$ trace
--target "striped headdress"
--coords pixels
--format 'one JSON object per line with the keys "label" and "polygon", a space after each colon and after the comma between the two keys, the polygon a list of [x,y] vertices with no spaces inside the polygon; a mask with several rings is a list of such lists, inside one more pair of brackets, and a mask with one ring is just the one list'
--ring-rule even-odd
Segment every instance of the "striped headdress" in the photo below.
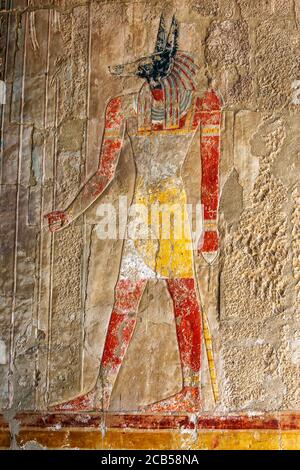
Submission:
{"label": "striped headdress", "polygon": [[160,21],[155,51],[153,55],[153,65],[155,76],[155,80],[159,83],[163,93],[163,98],[164,107],[152,107],[152,95],[149,88],[145,83],[141,90],[139,100],[139,113],[141,113],[141,126],[145,129],[151,129],[151,122],[158,122],[163,123],[165,129],[171,129],[178,128],[180,118],[187,110],[190,106],[192,98],[192,93],[196,88],[196,76],[198,68],[190,54],[178,49],[179,25],[177,20],[174,15],[172,21],[168,37],[166,34],[165,24],[163,14]]}

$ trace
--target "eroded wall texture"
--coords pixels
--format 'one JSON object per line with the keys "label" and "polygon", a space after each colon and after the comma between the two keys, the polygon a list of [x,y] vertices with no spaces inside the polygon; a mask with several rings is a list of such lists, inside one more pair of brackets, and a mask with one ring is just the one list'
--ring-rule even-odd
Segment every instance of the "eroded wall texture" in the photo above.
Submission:
{"label": "eroded wall texture", "polygon": [[[151,448],[299,448],[300,368],[300,240],[299,236],[300,106],[300,0],[174,0],[170,1],[32,0],[1,0],[1,72],[1,120],[1,162],[0,365],[1,447]],[[138,97],[144,78],[111,75],[107,67],[130,62],[153,53],[162,12],[168,31],[174,12],[179,25],[179,49],[188,52],[199,67],[195,73],[195,93],[200,101],[210,92],[219,98],[219,108],[202,108],[202,112],[221,112],[220,157],[218,171],[218,216],[219,246],[206,251],[219,251],[213,259],[197,250],[193,261],[201,307],[202,343],[198,409],[176,404],[169,409],[151,409],[146,407],[181,392],[183,385],[183,365],[177,328],[186,305],[178,300],[179,315],[175,318],[170,286],[160,277],[150,276],[138,305],[136,326],[112,391],[108,411],[80,402],[69,408],[63,404],[91,392],[99,374],[109,322],[116,299],[116,288],[122,266],[123,240],[99,238],[99,202],[118,206],[120,196],[135,197],[138,165],[153,175],[157,163],[157,181],[161,184],[188,145],[190,150],[180,168],[188,202],[194,203],[204,198],[204,191],[213,191],[215,182],[203,184],[205,144],[196,133],[192,143],[184,140],[185,123],[179,133],[171,131],[144,132],[140,148],[136,138],[141,129],[129,113],[124,140],[115,118],[110,125],[107,107],[114,97]],[[67,207],[85,181],[98,170],[104,129],[116,131],[107,138],[122,146],[114,180],[99,199],[60,232],[50,233],[45,215]],[[161,160],[137,164],[137,155],[149,156],[154,145]],[[126,341],[126,327],[110,337],[119,342],[117,357]],[[121,109],[112,108],[111,114],[127,113],[131,105],[121,99]],[[132,282],[135,275],[129,262],[126,275]],[[191,278],[183,273],[180,257],[178,277]],[[131,289],[122,296],[132,302]],[[216,131],[218,121],[207,121]],[[167,145],[162,132],[169,134]]]}

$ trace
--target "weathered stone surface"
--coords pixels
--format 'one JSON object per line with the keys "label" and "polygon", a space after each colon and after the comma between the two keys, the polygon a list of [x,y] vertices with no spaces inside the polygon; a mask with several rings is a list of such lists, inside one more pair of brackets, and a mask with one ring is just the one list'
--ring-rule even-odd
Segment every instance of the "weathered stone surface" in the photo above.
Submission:
{"label": "weathered stone surface", "polygon": [[280,20],[268,19],[260,23],[256,29],[255,68],[254,72],[256,79],[256,89],[258,105],[262,108],[269,110],[280,109],[290,105],[292,100],[292,83],[299,78],[299,59],[296,52],[299,47],[299,37],[294,20],[288,19]]}
{"label": "weathered stone surface", "polygon": [[253,81],[250,70],[250,53],[251,49],[249,25],[243,20],[240,19],[236,20],[214,21],[210,26],[205,44],[205,57],[210,70],[211,77],[218,85],[224,97],[226,104],[231,105],[237,103],[241,105],[244,102],[248,103],[253,93]]}

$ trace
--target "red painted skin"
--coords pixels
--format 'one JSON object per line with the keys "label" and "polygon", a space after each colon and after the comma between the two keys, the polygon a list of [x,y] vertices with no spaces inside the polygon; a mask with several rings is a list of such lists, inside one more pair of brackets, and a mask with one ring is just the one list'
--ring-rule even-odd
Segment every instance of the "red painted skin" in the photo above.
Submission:
{"label": "red painted skin", "polygon": [[[202,164],[201,198],[204,209],[204,220],[208,221],[217,220],[219,200],[219,173],[220,151],[220,135],[214,136],[209,136],[201,135],[201,139],[200,143]],[[205,93],[204,98],[198,98],[196,105],[196,111],[194,117],[194,125],[214,125],[221,126],[221,101],[213,90]],[[204,253],[218,251],[219,239],[217,230],[205,231],[203,244],[199,251]]]}
{"label": "red painted skin", "polygon": [[[139,303],[145,289],[147,279],[134,283],[129,280],[118,280],[115,291],[115,302],[111,316],[101,362],[102,396],[101,409],[108,409],[113,384],[121,365],[134,331]],[[194,374],[200,373],[201,365],[201,352],[202,332],[201,311],[194,279],[166,279],[167,285],[173,302],[180,356],[183,373]],[[122,127],[125,119],[122,108],[122,98],[118,97],[110,101],[107,108],[105,130],[109,131],[113,130],[119,137],[110,138],[104,137],[98,172],[85,185],[83,192],[84,203],[87,207],[95,198],[103,192],[113,178],[122,145]],[[219,192],[219,177],[220,137],[201,135],[200,142],[202,165],[202,202],[204,206],[204,219],[209,221],[217,219]],[[199,386],[184,386],[180,393],[162,402],[146,407],[145,411],[154,412],[174,411],[194,412],[200,410],[200,395]],[[203,98],[197,98],[193,114],[192,129],[196,130],[200,125],[221,125],[221,101],[213,90],[205,93]],[[59,411],[67,410],[77,411],[95,409],[95,401],[96,389],[89,393],[54,408]],[[204,244],[199,248],[199,252],[209,252],[218,250],[218,233],[214,230],[204,232]],[[52,217],[57,220],[64,217],[64,213],[57,212],[47,215],[50,223]],[[153,91],[154,99],[163,100],[164,96],[162,90]],[[182,130],[186,125],[186,115],[179,122],[179,126]],[[152,131],[160,131],[163,125],[159,124],[153,124]],[[109,377],[115,378],[110,382]]]}
{"label": "red painted skin", "polygon": [[176,321],[177,335],[180,347],[180,353],[181,363],[183,368],[187,367],[191,369],[195,372],[199,372],[201,364],[200,360],[201,356],[201,344],[202,332],[201,313],[194,279],[169,279],[167,282],[168,288],[173,301],[175,317]]}
{"label": "red painted skin", "polygon": [[[176,320],[177,334],[180,345],[180,354],[182,365],[190,368],[196,372],[200,370],[201,342],[201,325],[200,316],[201,314],[197,297],[195,283],[194,279],[171,279],[167,281],[168,288],[174,304],[174,311]],[[108,330],[102,361],[102,366],[115,368],[121,364],[123,353],[120,357],[120,352],[124,343],[129,343],[133,329],[135,325],[135,317],[132,316],[137,312],[140,299],[146,285],[146,281],[140,281],[134,284],[127,280],[120,280],[117,285],[116,290],[116,300]]]}
{"label": "red painted skin", "polygon": [[105,345],[102,358],[102,365],[104,368],[117,369],[121,364],[132,335],[136,322],[136,314],[140,300],[146,285],[146,281],[140,281],[135,284],[128,280],[120,280],[116,287],[116,298],[108,329]]}

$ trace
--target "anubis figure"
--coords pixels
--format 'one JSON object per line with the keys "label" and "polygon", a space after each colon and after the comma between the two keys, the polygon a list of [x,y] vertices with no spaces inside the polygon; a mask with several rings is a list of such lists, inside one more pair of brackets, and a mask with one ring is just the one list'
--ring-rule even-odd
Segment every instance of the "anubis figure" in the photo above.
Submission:
{"label": "anubis figure", "polygon": [[[105,191],[113,180],[124,140],[130,138],[136,169],[135,189],[132,203],[145,204],[148,208],[153,204],[180,204],[185,218],[189,217],[185,209],[187,199],[181,175],[181,169],[192,141],[196,138],[199,142],[202,169],[201,198],[204,214],[204,231],[196,253],[203,256],[210,264],[218,252],[218,232],[217,228],[221,111],[221,99],[212,88],[200,94],[196,88],[196,74],[198,67],[191,56],[178,48],[179,26],[177,19],[173,17],[169,32],[165,29],[165,21],[162,15],[154,53],[131,63],[109,67],[110,73],[119,77],[136,76],[144,82],[139,92],[115,97],[106,105],[105,126],[98,170],[85,184],[65,211],[55,211],[47,215],[51,231],[62,230],[87,210]],[[164,279],[173,302],[183,380],[181,392],[157,403],[150,404],[144,409],[148,412],[181,411],[192,412],[199,411],[201,404],[200,383],[202,330],[201,306],[197,291],[191,237],[186,234],[178,239],[171,235],[167,241],[160,235],[147,240],[125,239],[119,276],[115,289],[115,297],[103,352],[99,374],[93,390],[66,403],[58,405],[55,409],[66,410],[107,410],[115,381],[136,325],[136,318],[140,300],[149,279]]]}

